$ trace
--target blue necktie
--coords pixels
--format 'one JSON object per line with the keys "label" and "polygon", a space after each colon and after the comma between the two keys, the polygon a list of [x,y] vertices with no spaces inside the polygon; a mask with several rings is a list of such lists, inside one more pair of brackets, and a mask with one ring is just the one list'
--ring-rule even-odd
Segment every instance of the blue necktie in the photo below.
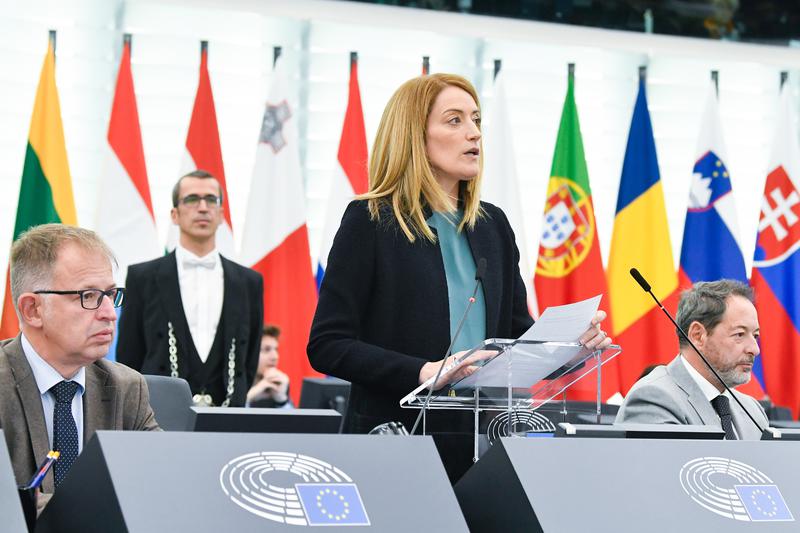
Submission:
{"label": "blue necktie", "polygon": [[80,384],[73,381],[61,381],[50,389],[56,400],[53,422],[54,448],[60,455],[54,466],[54,473],[55,487],[61,483],[78,455],[78,431],[72,413],[71,406],[73,398]]}

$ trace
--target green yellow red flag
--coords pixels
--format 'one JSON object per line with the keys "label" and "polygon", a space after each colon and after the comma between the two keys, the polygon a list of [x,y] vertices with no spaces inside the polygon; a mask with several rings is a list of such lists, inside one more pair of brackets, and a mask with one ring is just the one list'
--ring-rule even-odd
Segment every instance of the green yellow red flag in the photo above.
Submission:
{"label": "green yellow red flag", "polygon": [[[55,76],[55,53],[51,38],[41,72],[32,115],[22,175],[13,239],[17,239],[24,231],[35,225],[58,222],[75,225],[77,221],[70,174],[68,164]],[[8,338],[16,335],[20,329],[12,301],[9,276],[7,272],[5,295],[0,326],[0,338]]]}

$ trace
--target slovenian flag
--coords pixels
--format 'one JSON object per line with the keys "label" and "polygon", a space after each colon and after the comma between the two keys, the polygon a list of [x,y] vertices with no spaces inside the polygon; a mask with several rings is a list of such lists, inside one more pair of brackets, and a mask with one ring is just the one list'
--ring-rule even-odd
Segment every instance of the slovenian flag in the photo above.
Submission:
{"label": "slovenian flag", "polygon": [[800,189],[800,149],[797,138],[797,130],[791,119],[796,116],[792,105],[789,87],[786,83],[782,88],[775,135],[761,207],[751,283],[754,288],[761,332],[760,344],[766,391],[775,404],[791,407],[793,418],[797,418],[800,407]]}
{"label": "slovenian flag", "polygon": [[[726,165],[727,157],[722,131],[717,98],[716,84],[712,81],[709,85],[701,125],[689,193],[689,199],[684,228],[679,271],[680,286],[687,288],[699,281],[713,281],[721,279],[732,279],[748,283],[739,235],[736,210],[730,174]],[[763,376],[759,357],[754,367],[754,379],[736,389],[759,398],[763,397]]]}
{"label": "slovenian flag", "polygon": [[283,58],[279,57],[276,62],[263,117],[249,197],[241,254],[242,263],[261,273],[264,280],[264,321],[281,327],[280,347],[282,355],[280,366],[294,384],[291,388],[292,400],[298,405],[303,377],[320,375],[312,370],[306,352],[317,296],[311,261],[305,211],[305,197],[300,162],[297,129],[298,114],[294,104],[297,98],[290,98],[289,81]]}
{"label": "slovenian flag", "polygon": [[320,251],[316,279],[318,288],[321,284],[327,264],[327,259],[335,236],[348,203],[357,195],[366,193],[368,189],[368,153],[357,71],[357,55],[353,51],[350,62],[349,95],[338,152],[337,163],[328,196],[322,244]]}
{"label": "slovenian flag", "polygon": [[[50,40],[41,73],[35,98],[24,162],[13,239],[17,239],[23,232],[34,226],[49,223],[58,223],[77,225],[77,220],[62,124],[59,100],[55,77],[55,32],[51,32]],[[20,331],[18,321],[13,305],[8,272],[0,329],[0,338],[12,338]]]}

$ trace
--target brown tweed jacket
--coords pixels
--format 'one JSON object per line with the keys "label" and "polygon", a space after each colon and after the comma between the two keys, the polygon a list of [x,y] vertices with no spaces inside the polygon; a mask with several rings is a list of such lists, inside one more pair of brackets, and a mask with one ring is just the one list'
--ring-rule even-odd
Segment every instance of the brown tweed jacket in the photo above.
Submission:
{"label": "brown tweed jacket", "polygon": [[[8,448],[17,484],[24,484],[31,478],[39,462],[45,457],[50,447],[40,395],[34,376],[23,351],[19,336],[0,342],[0,427],[3,431]],[[84,446],[97,430],[155,430],[159,429],[149,402],[148,390],[144,379],[139,373],[120,364],[103,360],[99,360],[86,367],[86,388],[83,396],[84,424]],[[42,492],[51,494],[54,489],[52,469],[42,484]]]}

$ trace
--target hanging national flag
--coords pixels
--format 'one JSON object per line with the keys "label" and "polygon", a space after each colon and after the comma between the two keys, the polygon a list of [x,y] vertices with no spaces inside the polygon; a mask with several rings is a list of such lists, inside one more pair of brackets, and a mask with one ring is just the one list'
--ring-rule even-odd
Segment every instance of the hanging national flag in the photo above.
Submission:
{"label": "hanging national flag", "polygon": [[614,342],[622,346],[623,352],[618,359],[621,385],[625,394],[648,365],[667,363],[679,349],[673,327],[653,301],[630,276],[629,270],[635,266],[652,285],[654,293],[674,315],[678,298],[678,281],[673,260],[664,200],[651,122],[647,104],[645,82],[642,76],[634,109],[623,165],[607,272],[614,329]]}
{"label": "hanging national flag", "polygon": [[242,262],[262,274],[264,281],[264,322],[278,325],[282,330],[280,367],[290,378],[292,400],[298,405],[303,377],[321,375],[312,370],[306,352],[310,328],[316,305],[317,294],[311,262],[305,212],[305,198],[300,163],[297,130],[297,113],[292,104],[295,99],[289,97],[289,82],[283,59],[277,58],[263,118],[250,193],[241,254]]}
{"label": "hanging national flag", "polygon": [[[128,266],[157,257],[164,251],[159,245],[145,163],[131,67],[131,36],[125,34],[122,53],[107,137],[109,151],[106,157],[104,177],[100,184],[96,220],[97,232],[112,249],[117,260],[118,268],[115,273],[115,280],[119,286],[124,286]],[[117,335],[115,336],[106,358],[116,360]],[[118,318],[122,311],[120,307],[117,311]]]}
{"label": "hanging national flag", "polygon": [[527,250],[527,239],[525,235],[520,189],[516,171],[516,161],[510,124],[503,71],[499,71],[494,81],[494,98],[492,102],[491,111],[483,129],[483,148],[485,153],[481,194],[482,200],[495,204],[504,211],[514,232],[520,255],[519,268],[526,288],[529,309],[534,315],[537,311],[535,294],[532,286],[533,274]]}
{"label": "hanging national flag", "polygon": [[[730,175],[726,164],[727,158],[719,113],[716,84],[712,81],[709,85],[700,131],[690,188],[688,205],[684,228],[679,271],[680,287],[687,288],[697,281],[713,281],[721,279],[732,279],[748,283],[739,237],[737,216]],[[764,397],[761,359],[757,358],[754,368],[754,378],[749,383],[738,387],[737,390],[759,398]]]}
{"label": "hanging national flag", "polygon": [[355,195],[366,193],[368,189],[368,155],[365,129],[357,73],[357,55],[351,52],[349,90],[348,100],[333,179],[329,190],[322,244],[320,251],[316,277],[317,287],[321,284],[327,264],[328,255],[346,207]]}
{"label": "hanging national flag", "polygon": [[[574,75],[570,70],[566,95],[556,142],[548,187],[534,284],[540,309],[571,303],[602,294],[607,298],[608,291],[601,256],[592,198],[577,109],[574,97]],[[606,400],[620,390],[617,363],[613,360],[602,368],[602,399]],[[592,374],[570,387],[571,399],[595,400],[597,396],[596,378]],[[604,324],[605,329],[612,330],[610,316]]]}
{"label": "hanging national flag", "polygon": [[800,411],[800,305],[800,204],[800,150],[797,139],[797,130],[791,121],[795,115],[787,83],[781,91],[777,125],[761,207],[751,283],[754,288],[761,332],[760,341],[766,390],[775,404],[790,407],[795,419]]}
{"label": "hanging national flag", "polygon": [[[208,68],[208,41],[201,41],[201,57],[198,86],[186,141],[187,152],[183,165],[181,175],[197,169],[207,171],[216,178],[221,186],[223,198],[223,222],[218,228],[216,238],[217,251],[228,258],[235,259],[235,250],[231,218],[231,205],[227,189],[214,101]],[[168,248],[173,249],[177,241],[177,228],[173,225],[170,229]]]}
{"label": "hanging national flag", "polygon": [[107,136],[109,150],[103,180],[100,184],[100,192],[97,210],[96,228],[98,233],[113,250],[119,265],[117,283],[124,283],[128,266],[157,257],[163,253],[158,240],[143,150],[140,126],[131,68],[131,40],[126,36],[121,59]]}
{"label": "hanging national flag", "polygon": [[[34,226],[47,223],[77,224],[77,220],[61,118],[60,107],[55,78],[55,53],[54,49],[55,31],[52,34],[42,69],[36,94],[26,150],[13,238],[15,240],[25,231]],[[10,280],[7,272],[6,288],[0,330],[0,335],[3,339],[15,336],[19,331],[19,324],[14,310],[10,288]]]}

